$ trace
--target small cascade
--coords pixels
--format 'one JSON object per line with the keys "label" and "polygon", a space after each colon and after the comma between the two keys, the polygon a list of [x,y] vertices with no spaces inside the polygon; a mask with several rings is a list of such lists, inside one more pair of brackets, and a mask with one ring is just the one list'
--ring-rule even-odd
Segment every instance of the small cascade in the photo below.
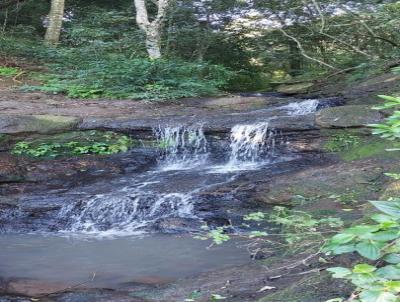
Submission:
{"label": "small cascade", "polygon": [[[234,163],[241,162],[254,162],[258,161],[263,150],[263,147],[267,144],[268,132],[268,123],[258,123],[260,124],[238,125],[234,126],[231,131],[231,143],[230,145],[231,149],[230,162]],[[273,144],[273,137],[271,137],[272,146]]]}
{"label": "small cascade", "polygon": [[250,170],[255,169],[266,162],[266,156],[272,157],[274,155],[275,147],[275,132],[270,130],[268,127],[268,123],[257,123],[253,124],[243,124],[234,126],[231,130],[230,141],[230,155],[228,163],[222,166],[217,167],[216,171],[224,173],[225,172],[244,170]]}
{"label": "small cascade", "polygon": [[174,193],[160,194],[149,191],[129,188],[120,192],[113,192],[109,194],[101,195],[97,195],[86,201],[77,204],[64,207],[59,214],[59,218],[68,217],[69,221],[69,225],[65,231],[69,232],[89,234],[101,234],[102,236],[134,234],[140,232],[160,218],[172,217],[192,217],[193,206],[190,200],[191,194]]}
{"label": "small cascade", "polygon": [[207,144],[207,140],[201,126],[190,126],[188,127],[179,125],[181,126],[165,127],[158,126],[160,127],[153,129],[153,131],[157,140],[158,144],[163,151],[160,164],[162,170],[183,170],[192,168],[203,164],[206,162],[208,155]]}
{"label": "small cascade", "polygon": [[279,107],[278,109],[286,111],[286,112],[289,116],[304,115],[305,115],[316,112],[319,105],[319,100],[315,99],[310,99],[300,102],[294,102],[284,106]]}

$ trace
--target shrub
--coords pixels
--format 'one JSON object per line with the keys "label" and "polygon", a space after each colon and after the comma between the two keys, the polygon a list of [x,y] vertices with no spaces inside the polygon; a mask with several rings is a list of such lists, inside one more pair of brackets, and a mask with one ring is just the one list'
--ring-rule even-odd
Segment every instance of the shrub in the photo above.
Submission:
{"label": "shrub", "polygon": [[[350,281],[356,288],[350,301],[359,302],[396,302],[400,301],[400,199],[395,198],[391,198],[386,201],[371,201],[371,204],[381,212],[370,216],[371,223],[356,225],[351,227],[332,237],[330,241],[324,248],[327,253],[336,255],[355,252],[366,259],[368,263],[361,263],[356,265],[352,268],[336,267],[328,269],[333,274],[333,278],[342,278]],[[385,124],[377,124],[371,125],[374,129],[374,133],[384,138],[392,140],[400,138],[400,111],[396,111],[386,120]],[[375,108],[382,109],[395,108],[400,106],[400,98],[385,96],[381,96],[386,102],[381,106]],[[399,178],[398,174],[392,173],[387,173],[386,175],[395,179]],[[337,299],[337,301],[345,301],[345,299]]]}
{"label": "shrub", "polygon": [[177,59],[166,59],[152,60],[140,57],[131,58],[125,53],[119,53],[101,45],[90,45],[77,48],[49,48],[35,42],[21,39],[13,40],[5,37],[0,48],[0,53],[12,53],[16,56],[42,61],[46,61],[51,73],[39,78],[43,84],[36,86],[25,86],[21,89],[30,90],[39,90],[47,92],[64,93],[73,98],[114,98],[141,99],[153,101],[170,100],[187,97],[195,97],[217,95],[225,88],[232,75],[230,71],[220,65],[215,65],[205,62],[188,62]]}
{"label": "shrub", "polygon": [[[110,132],[101,133],[97,131],[89,131],[88,133],[75,136],[74,133],[66,134],[64,139],[62,134],[57,140],[57,137],[50,141],[23,141],[16,143],[12,151],[13,154],[18,155],[40,158],[44,157],[53,158],[61,156],[91,154],[108,155],[127,151],[134,143],[128,136]],[[67,139],[70,135],[71,139]]]}

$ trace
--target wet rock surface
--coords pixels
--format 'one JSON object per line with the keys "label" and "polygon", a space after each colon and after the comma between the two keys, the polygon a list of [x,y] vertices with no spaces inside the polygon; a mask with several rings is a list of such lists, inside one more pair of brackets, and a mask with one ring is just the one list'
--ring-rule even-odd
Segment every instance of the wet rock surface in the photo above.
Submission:
{"label": "wet rock surface", "polygon": [[378,123],[382,122],[384,117],[383,114],[376,110],[373,110],[370,105],[349,105],[345,106],[328,108],[322,110],[316,114],[316,125],[322,128],[343,128],[360,127],[364,127],[370,124]]}
{"label": "wet rock surface", "polygon": [[80,123],[80,119],[76,117],[72,117],[53,115],[20,115],[16,116],[8,115],[1,115],[0,120],[0,133],[5,134],[28,133],[54,133],[62,131],[66,131],[74,129]]}
{"label": "wet rock surface", "polygon": [[[203,170],[180,175],[162,174],[168,181],[145,184],[154,192],[174,193],[179,183],[179,194],[199,183],[203,188],[192,193],[194,218],[168,215],[181,195],[174,196],[160,208],[161,214],[168,214],[153,222],[152,230],[165,233],[180,233],[198,230],[204,222],[212,226],[241,225],[243,215],[260,210],[268,211],[274,205],[299,207],[299,198],[303,210],[340,211],[347,202],[356,200],[363,201],[376,197],[385,180],[383,172],[398,165],[395,159],[370,158],[344,163],[337,156],[321,154],[326,134],[321,134],[320,128],[362,127],[366,124],[381,121],[383,115],[364,106],[346,106],[324,109],[325,104],[343,105],[341,101],[329,99],[319,105],[320,112],[297,116],[288,114],[287,108],[278,108],[287,105],[294,100],[275,96],[240,97],[203,100],[186,100],[182,105],[174,103],[155,105],[129,101],[91,101],[67,100],[42,94],[26,95],[15,93],[14,100],[0,97],[0,133],[18,135],[25,138],[28,133],[50,133],[71,130],[104,129],[130,133],[139,137],[150,137],[152,128],[157,125],[202,123],[213,149],[213,159],[225,161],[230,129],[237,124],[266,122],[282,136],[277,148],[284,154],[289,153],[294,157],[288,161],[274,164],[263,169],[241,172],[239,176],[221,180],[217,173],[211,177]],[[112,191],[130,197],[129,202],[137,199],[137,192],[126,188],[139,181],[142,173],[151,170],[156,166],[159,153],[155,148],[137,147],[128,152],[111,156],[89,156],[38,160],[10,155],[10,146],[5,146],[0,154],[0,232],[17,232],[26,233],[34,231],[57,232],[71,225],[71,217],[84,211],[87,200],[100,195],[104,202]],[[286,295],[285,290],[294,284],[305,282],[302,273],[317,266],[317,259],[291,270],[278,270],[281,266],[299,259],[276,259],[273,265],[267,267],[259,263],[223,269],[173,282],[169,281],[139,282],[116,290],[76,288],[67,290],[65,284],[48,283],[37,280],[2,280],[0,292],[0,301],[26,301],[25,296],[35,297],[42,294],[41,301],[79,302],[84,301],[160,301],[171,302],[184,301],[194,292],[200,291],[199,302],[208,301],[213,293],[228,297],[229,302],[277,301]],[[336,297],[336,292],[331,290],[316,297],[307,296],[307,302],[317,302]],[[154,196],[150,194],[138,203],[139,211],[148,211],[147,201],[154,201]],[[68,216],[60,217],[60,210],[67,205],[74,205]],[[107,205],[94,214],[89,212],[84,218],[95,216],[107,211]],[[105,230],[110,227],[110,222],[104,219],[99,227]],[[303,302],[305,296],[301,295],[290,302]],[[314,281],[318,284],[327,284],[325,279]],[[337,286],[341,294],[348,289]],[[20,107],[13,106],[18,96]],[[267,292],[259,290],[266,286],[271,287]],[[276,256],[268,254],[262,258]]]}

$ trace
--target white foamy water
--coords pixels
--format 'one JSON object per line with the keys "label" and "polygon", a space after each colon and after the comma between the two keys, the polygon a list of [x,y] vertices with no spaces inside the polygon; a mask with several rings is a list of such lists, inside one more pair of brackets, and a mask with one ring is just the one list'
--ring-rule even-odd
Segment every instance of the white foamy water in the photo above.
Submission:
{"label": "white foamy water", "polygon": [[268,162],[268,155],[270,157],[274,155],[275,147],[275,133],[268,128],[268,123],[258,123],[254,124],[248,124],[236,125],[231,129],[230,142],[230,154],[228,162],[225,164],[214,167],[213,172],[225,173],[237,171],[257,169],[264,165]]}
{"label": "white foamy water", "polygon": [[300,102],[296,102],[290,103],[287,105],[279,107],[278,109],[286,111],[286,114],[291,115],[289,116],[304,115],[310,114],[316,112],[317,109],[319,104],[319,100],[315,99],[310,99]]}
{"label": "white foamy water", "polygon": [[232,177],[236,177],[237,173],[229,174],[234,172],[259,169],[267,164],[275,162],[275,131],[269,128],[268,122],[236,125],[231,129],[230,142],[230,149],[226,163],[218,164],[209,159],[208,143],[201,126],[193,126],[159,127],[153,131],[162,152],[156,169],[134,176],[131,182],[118,185],[108,193],[95,195],[65,206],[59,212],[60,219],[67,219],[67,225],[64,232],[76,234],[93,235],[100,237],[137,235],[154,225],[162,218],[196,218],[194,206],[197,194],[207,188],[232,181]]}
{"label": "white foamy water", "polygon": [[207,140],[204,134],[202,127],[198,125],[185,127],[187,126],[177,125],[179,126],[167,127],[159,127],[154,129],[153,131],[160,147],[163,151],[163,155],[160,162],[160,169],[165,171],[172,170],[188,170],[206,163],[208,155],[207,144]]}
{"label": "white foamy water", "polygon": [[97,235],[105,237],[110,236],[123,236],[140,234],[143,229],[161,218],[174,217],[193,217],[193,206],[190,199],[192,194],[174,193],[167,193],[163,194],[139,188],[125,188],[118,192],[111,192],[108,194],[97,195],[80,204],[76,204],[67,206],[62,209],[59,214],[60,218],[65,217],[69,217],[69,225],[66,231],[78,234]]}

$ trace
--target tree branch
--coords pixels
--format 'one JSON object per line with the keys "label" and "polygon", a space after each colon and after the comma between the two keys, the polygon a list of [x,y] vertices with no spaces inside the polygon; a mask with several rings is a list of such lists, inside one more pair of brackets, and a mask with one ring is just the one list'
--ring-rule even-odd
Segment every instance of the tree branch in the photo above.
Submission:
{"label": "tree branch", "polygon": [[321,24],[320,33],[323,33],[325,29],[326,25],[326,22],[325,17],[319,4],[316,0],[312,0],[312,2],[317,11],[320,16],[321,20]]}
{"label": "tree branch", "polygon": [[297,44],[300,51],[303,56],[308,59],[318,63],[329,68],[335,70],[339,70],[336,67],[327,63],[312,57],[311,57],[307,54],[299,40],[293,36],[289,34],[282,28],[278,28],[284,35],[292,40]]}
{"label": "tree branch", "polygon": [[340,43],[347,46],[356,52],[371,58],[373,58],[373,56],[363,51],[357,47],[351,44],[336,37],[331,35],[324,32],[321,32],[319,33],[327,37],[331,38],[331,39]]}

